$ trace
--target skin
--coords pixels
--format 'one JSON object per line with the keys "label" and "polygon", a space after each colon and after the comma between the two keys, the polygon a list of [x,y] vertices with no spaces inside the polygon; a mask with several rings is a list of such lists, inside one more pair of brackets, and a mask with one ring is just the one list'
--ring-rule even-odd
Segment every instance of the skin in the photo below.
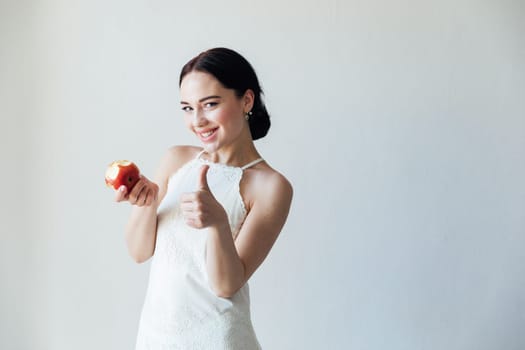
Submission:
{"label": "skin", "polygon": [[[234,295],[247,281],[265,259],[279,235],[288,215],[293,193],[292,187],[285,177],[272,168],[265,161],[245,170],[240,185],[240,191],[248,214],[237,237],[233,239],[225,210],[215,198],[208,185],[206,177],[208,166],[202,166],[198,176],[198,188],[193,192],[183,194],[180,199],[182,215],[189,226],[208,230],[206,258],[210,286],[217,296],[228,298]],[[185,76],[181,84],[181,106],[187,128],[199,138],[206,152],[202,156],[210,161],[236,166],[242,166],[260,157],[253,142],[245,115],[253,106],[254,93],[249,89],[240,99],[234,91],[226,88],[210,74],[199,72],[191,72]],[[126,228],[126,238],[129,252],[136,262],[144,262],[152,256],[155,250],[157,219],[156,211],[166,193],[168,180],[180,167],[195,157],[203,148],[188,146],[174,146],[166,152],[153,181],[143,176],[128,194],[124,186],[116,192],[115,201],[127,201],[134,206]]]}

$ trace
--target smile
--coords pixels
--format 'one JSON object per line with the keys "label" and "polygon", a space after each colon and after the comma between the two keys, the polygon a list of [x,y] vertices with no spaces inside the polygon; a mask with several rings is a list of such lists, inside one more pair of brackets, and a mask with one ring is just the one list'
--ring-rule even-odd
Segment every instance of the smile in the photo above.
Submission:
{"label": "smile", "polygon": [[203,139],[207,139],[211,137],[217,130],[217,128],[214,129],[199,133],[199,136]]}

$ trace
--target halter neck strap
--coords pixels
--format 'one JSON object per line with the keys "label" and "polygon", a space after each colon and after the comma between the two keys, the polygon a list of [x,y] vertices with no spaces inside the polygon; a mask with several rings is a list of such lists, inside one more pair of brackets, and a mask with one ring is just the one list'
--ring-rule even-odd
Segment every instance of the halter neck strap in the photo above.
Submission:
{"label": "halter neck strap", "polygon": [[265,160],[263,158],[259,158],[241,167],[242,170],[244,170],[253,166]]}
{"label": "halter neck strap", "polygon": [[196,159],[200,159],[203,153],[204,155],[205,151],[204,149],[200,151],[195,158]]}
{"label": "halter neck strap", "polygon": [[[259,158],[239,168],[242,170],[248,169],[249,168],[265,160],[263,158]],[[195,158],[195,159],[199,159],[206,162],[210,163],[210,162],[206,160],[201,158],[201,157],[205,152],[205,150],[201,150],[197,155]]]}

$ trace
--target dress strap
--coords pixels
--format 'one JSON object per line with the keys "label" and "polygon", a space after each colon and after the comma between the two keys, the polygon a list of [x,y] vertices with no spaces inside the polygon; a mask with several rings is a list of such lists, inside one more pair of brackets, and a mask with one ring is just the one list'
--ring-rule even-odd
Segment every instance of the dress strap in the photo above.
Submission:
{"label": "dress strap", "polygon": [[259,158],[247,164],[240,168],[243,170],[244,170],[257,164],[265,160],[263,158]]}
{"label": "dress strap", "polygon": [[[242,170],[244,170],[253,166],[265,160],[263,158],[259,158],[245,165],[240,168]],[[206,160],[201,158],[202,154],[203,154],[206,152],[204,149],[200,151],[195,158],[197,160],[201,160],[205,162],[209,162]],[[221,163],[217,163],[215,164],[219,164]]]}
{"label": "dress strap", "polygon": [[200,159],[203,153],[205,153],[205,149],[204,149],[200,151],[195,158],[196,159]]}

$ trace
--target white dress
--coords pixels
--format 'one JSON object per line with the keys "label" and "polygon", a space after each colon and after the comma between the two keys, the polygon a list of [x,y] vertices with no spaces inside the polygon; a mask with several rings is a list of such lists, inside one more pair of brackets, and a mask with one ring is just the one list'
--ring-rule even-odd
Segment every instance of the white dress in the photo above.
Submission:
{"label": "white dress", "polygon": [[211,191],[227,212],[233,236],[236,237],[246,216],[246,210],[238,188],[243,170],[263,160],[259,159],[243,167],[234,167],[206,161],[201,158],[202,153],[179,169],[169,180],[166,194],[158,209],[158,221],[155,253],[151,262],[149,282],[140,320],[136,346],[136,350],[169,350],[182,349],[186,350],[211,349],[244,350],[261,349],[252,326],[250,311],[249,287],[246,283],[232,298],[222,298],[215,295],[209,285],[205,262],[207,233],[207,229],[195,229],[187,226],[181,216],[179,199],[182,193],[197,191],[197,180],[201,166],[205,164],[210,165],[207,176],[209,186]]}

